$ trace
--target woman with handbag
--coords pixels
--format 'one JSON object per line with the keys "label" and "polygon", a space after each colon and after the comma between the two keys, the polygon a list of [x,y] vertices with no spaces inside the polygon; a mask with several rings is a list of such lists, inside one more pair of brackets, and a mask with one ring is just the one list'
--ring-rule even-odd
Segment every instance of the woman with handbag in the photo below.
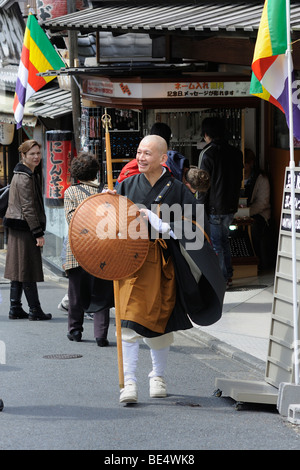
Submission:
{"label": "woman with handbag", "polygon": [[[84,317],[84,313],[94,312],[94,335],[97,345],[101,347],[108,346],[107,336],[109,324],[109,309],[114,305],[113,286],[113,282],[97,278],[87,273],[78,263],[72,252],[68,237],[66,252],[66,259],[64,268],[69,279],[68,295],[69,299],[68,314],[68,332],[67,336],[70,341],[75,341],[80,342],[82,337]],[[79,183],[71,185],[65,192],[64,197],[64,205],[66,219],[69,225],[78,205],[91,195],[101,192],[102,188],[98,183],[96,178],[100,167],[98,162],[94,156],[88,153],[83,152],[71,161],[71,177]]]}
{"label": "woman with handbag", "polygon": [[[21,155],[21,161],[16,165],[10,187],[8,207],[4,220],[4,226],[8,228],[8,237],[6,263],[4,277],[11,280],[10,295],[10,304],[9,319],[50,320],[53,315],[44,313],[41,307],[36,283],[44,281],[41,250],[45,242],[44,233],[46,225],[46,219],[39,176],[36,170],[41,160],[41,145],[35,140],[26,140],[18,149]],[[29,307],[29,315],[23,310],[21,300],[23,290]]]}

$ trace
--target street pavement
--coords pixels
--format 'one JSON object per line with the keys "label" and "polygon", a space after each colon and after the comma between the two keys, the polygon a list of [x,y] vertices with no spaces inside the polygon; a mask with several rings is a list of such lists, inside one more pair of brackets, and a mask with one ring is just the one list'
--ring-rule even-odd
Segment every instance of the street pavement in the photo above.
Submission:
{"label": "street pavement", "polygon": [[[13,450],[113,449],[117,450],[140,449],[270,449],[300,449],[299,435],[284,423],[283,419],[274,410],[246,416],[248,433],[252,429],[250,441],[243,441],[244,424],[232,410],[232,402],[226,398],[218,399],[213,396],[215,378],[221,376],[262,381],[267,350],[272,299],[272,273],[253,279],[236,281],[234,287],[226,292],[223,317],[217,324],[209,327],[192,329],[175,335],[175,342],[169,355],[168,364],[172,373],[168,378],[169,396],[154,403],[149,399],[147,375],[151,366],[148,348],[144,345],[140,346],[139,391],[139,405],[135,408],[120,405],[118,401],[119,391],[114,315],[112,311],[109,333],[110,347],[98,348],[93,337],[93,321],[85,319],[83,340],[80,344],[67,340],[67,316],[56,308],[67,289],[67,279],[57,275],[44,265],[45,282],[38,284],[41,303],[44,311],[53,313],[52,321],[35,322],[8,319],[9,301],[9,281],[4,279],[5,250],[1,250],[0,255],[0,394],[5,406],[0,416],[0,449]],[[201,436],[190,431],[196,422],[201,429]],[[203,413],[198,423],[197,410]],[[261,428],[263,436],[255,432]],[[161,416],[168,416],[167,423]]]}

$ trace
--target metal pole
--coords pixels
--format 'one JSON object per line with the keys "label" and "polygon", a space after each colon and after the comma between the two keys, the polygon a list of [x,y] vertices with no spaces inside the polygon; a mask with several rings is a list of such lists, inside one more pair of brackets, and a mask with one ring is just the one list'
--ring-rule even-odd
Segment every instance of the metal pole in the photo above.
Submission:
{"label": "metal pole", "polygon": [[288,87],[289,109],[289,136],[290,158],[289,166],[291,178],[291,211],[292,233],[292,268],[293,290],[293,315],[294,337],[294,362],[295,384],[299,385],[299,357],[298,322],[297,287],[297,276],[296,253],[296,243],[295,210],[295,170],[293,133],[293,116],[292,93],[292,63],[291,48],[290,25],[290,1],[286,0],[286,17],[287,39],[287,51],[286,51],[288,62]]}

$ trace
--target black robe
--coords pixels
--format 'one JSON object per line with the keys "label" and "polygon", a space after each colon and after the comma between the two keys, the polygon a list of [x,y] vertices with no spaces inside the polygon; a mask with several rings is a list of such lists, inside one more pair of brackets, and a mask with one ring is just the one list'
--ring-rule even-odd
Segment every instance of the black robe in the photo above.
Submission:
{"label": "black robe", "polygon": [[[164,250],[164,257],[171,256],[174,265],[176,280],[176,303],[168,322],[164,333],[192,328],[193,323],[204,326],[212,324],[221,319],[225,287],[226,289],[224,278],[220,269],[217,257],[211,246],[208,236],[203,236],[203,227],[196,230],[196,225],[192,224],[191,219],[198,221],[197,216],[199,209],[203,209],[192,193],[184,184],[172,177],[167,170],[152,187],[144,174],[135,175],[126,179],[117,186],[117,193],[124,196],[139,206],[143,205],[156,212],[157,204],[180,205],[183,214],[195,231],[195,239],[191,240],[191,233],[184,229],[184,222],[181,217],[165,221],[170,222],[171,227],[178,239],[164,238],[168,247]],[[156,333],[132,321],[122,320],[122,326],[132,329],[146,337],[160,336]],[[192,272],[196,269],[201,271],[200,279],[196,279]],[[199,244],[200,249],[190,249],[196,240]],[[204,229],[209,227],[205,222],[205,213],[204,218]],[[164,222],[164,214],[162,210],[162,218]]]}

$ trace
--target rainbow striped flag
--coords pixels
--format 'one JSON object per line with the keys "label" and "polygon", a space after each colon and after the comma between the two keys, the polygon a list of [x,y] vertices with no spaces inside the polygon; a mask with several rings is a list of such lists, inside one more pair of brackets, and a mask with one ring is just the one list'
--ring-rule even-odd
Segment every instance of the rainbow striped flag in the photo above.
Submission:
{"label": "rainbow striped flag", "polygon": [[34,93],[39,90],[49,82],[55,78],[55,76],[43,77],[37,75],[37,73],[49,70],[56,70],[66,66],[58,54],[43,30],[39,25],[37,20],[34,15],[29,14],[25,31],[22,50],[17,79],[13,107],[14,115],[18,130],[22,125],[22,121],[24,113],[24,108],[25,104]]}
{"label": "rainbow striped flag", "polygon": [[[289,126],[289,106],[288,71],[287,40],[286,9],[286,0],[265,0],[264,6],[257,37],[252,64],[252,75],[250,87],[250,93],[259,97],[275,105],[285,113],[288,126]],[[294,136],[300,141],[300,102],[295,93],[293,93],[293,110]],[[293,88],[297,89],[292,73]]]}

